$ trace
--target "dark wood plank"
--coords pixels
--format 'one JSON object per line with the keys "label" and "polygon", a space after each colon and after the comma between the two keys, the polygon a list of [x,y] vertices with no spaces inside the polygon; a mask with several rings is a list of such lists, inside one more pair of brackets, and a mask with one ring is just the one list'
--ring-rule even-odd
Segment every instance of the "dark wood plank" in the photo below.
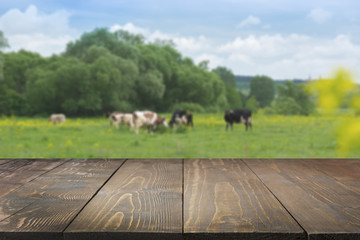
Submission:
{"label": "dark wood plank", "polygon": [[304,159],[303,161],[312,166],[310,168],[314,168],[337,180],[339,182],[343,184],[343,187],[351,190],[360,193],[360,159],[315,159],[317,160],[311,159]]}
{"label": "dark wood plank", "polygon": [[29,164],[31,164],[32,161],[27,159],[12,159],[12,160],[4,162],[4,164],[1,164],[0,167],[0,173],[3,173],[9,171],[15,171],[19,168],[25,166]]}
{"label": "dark wood plank", "polygon": [[0,165],[0,197],[16,189],[26,183],[49,171],[66,162],[66,160],[61,160],[57,159],[51,160],[33,160],[13,159],[15,160],[10,160],[2,165]]}
{"label": "dark wood plank", "polygon": [[0,165],[1,165],[10,161],[10,159],[0,159]]}
{"label": "dark wood plank", "polygon": [[181,237],[182,227],[182,160],[178,159],[171,160],[163,159],[144,159],[138,160],[135,159],[127,161],[75,219],[64,233],[65,239],[111,239],[115,238],[134,239],[175,239]]}
{"label": "dark wood plank", "polygon": [[[21,239],[28,239],[32,236],[35,239],[63,239],[62,233],[69,224],[79,212],[109,178],[122,164],[124,160],[111,160],[97,159],[90,160],[82,159],[80,160],[72,160],[65,163],[17,189],[14,191],[0,198],[0,207],[0,239],[8,238]],[[32,234],[23,234],[28,232]]]}
{"label": "dark wood plank", "polygon": [[237,238],[252,239],[290,239],[305,239],[306,235],[294,220],[250,169],[240,159],[214,159],[212,160],[205,159],[201,160],[185,160],[184,169],[184,233],[186,233],[188,238],[196,238],[233,239]]}
{"label": "dark wood plank", "polygon": [[308,234],[310,239],[360,239],[360,194],[348,188],[334,178],[315,168],[311,162],[298,159],[289,160],[285,159],[269,160],[264,159],[262,160],[244,160],[247,164],[259,177],[295,218]]}

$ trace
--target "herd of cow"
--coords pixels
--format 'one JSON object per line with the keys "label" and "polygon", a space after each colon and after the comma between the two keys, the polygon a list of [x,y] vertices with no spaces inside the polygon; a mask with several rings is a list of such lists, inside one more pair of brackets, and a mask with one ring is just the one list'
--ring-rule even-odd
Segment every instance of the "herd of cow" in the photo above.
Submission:
{"label": "herd of cow", "polygon": [[[183,125],[194,127],[193,119],[193,115],[189,113],[185,110],[176,110],[173,114],[168,124],[165,117],[160,117],[157,113],[150,111],[121,112],[116,112],[108,113],[106,117],[110,119],[110,124],[117,128],[121,125],[126,125],[130,127],[130,129],[135,129],[136,133],[139,134],[139,129],[144,126],[150,132],[154,132],[156,128],[160,125],[162,125],[166,127],[170,126],[171,127]],[[233,128],[233,123],[244,123],[247,131],[248,127],[252,128],[251,111],[246,109],[239,109],[237,110],[232,110],[226,111],[224,117],[226,124],[226,131],[230,125],[231,131]],[[49,119],[53,124],[65,122],[66,118],[64,114],[52,114]]]}

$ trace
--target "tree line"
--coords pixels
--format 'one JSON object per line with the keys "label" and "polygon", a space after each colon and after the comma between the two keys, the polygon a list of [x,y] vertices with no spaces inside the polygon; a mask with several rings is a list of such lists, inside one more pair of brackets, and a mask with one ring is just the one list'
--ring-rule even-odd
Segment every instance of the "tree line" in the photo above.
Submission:
{"label": "tree line", "polygon": [[[264,76],[255,76],[250,83],[250,92],[247,96],[236,88],[235,77],[231,70],[220,66],[210,71],[207,66],[208,62],[204,61],[196,65],[192,59],[182,56],[174,47],[171,41],[158,40],[148,44],[142,35],[131,34],[122,30],[113,33],[104,28],[100,28],[88,33],[84,33],[77,41],[68,43],[63,53],[49,57],[43,57],[37,53],[21,50],[17,52],[0,53],[0,114],[25,116],[46,115],[56,112],[61,112],[71,116],[96,116],[113,111],[132,111],[138,109],[148,109],[160,112],[169,112],[179,108],[184,108],[191,111],[206,112],[213,112],[245,107],[254,111],[258,108],[268,108],[270,112],[285,114],[309,114],[313,109],[310,97],[302,86],[289,82],[280,87],[278,96],[275,101],[275,84],[271,78]],[[0,30],[0,50],[9,45]]]}

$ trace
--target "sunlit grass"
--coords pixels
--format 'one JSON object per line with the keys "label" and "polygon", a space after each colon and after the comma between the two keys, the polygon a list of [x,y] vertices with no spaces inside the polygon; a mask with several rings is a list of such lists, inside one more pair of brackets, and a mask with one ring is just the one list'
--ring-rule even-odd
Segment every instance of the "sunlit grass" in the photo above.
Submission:
{"label": "sunlit grass", "polygon": [[[127,127],[123,126],[118,129],[111,127],[108,119],[101,118],[87,119],[83,118],[67,119],[64,124],[54,125],[48,122],[48,119],[34,118],[0,118],[0,158],[334,158],[339,157],[337,150],[337,127],[347,122],[351,123],[356,119],[353,115],[333,116],[270,116],[259,114],[253,116],[253,130],[245,131],[245,126],[236,124],[233,131],[226,131],[222,113],[217,114],[194,114],[194,128],[180,129],[167,129],[163,132],[149,134],[143,129],[138,136]],[[355,158],[360,156],[360,150],[351,150],[346,157]],[[168,120],[170,115],[166,114]]]}

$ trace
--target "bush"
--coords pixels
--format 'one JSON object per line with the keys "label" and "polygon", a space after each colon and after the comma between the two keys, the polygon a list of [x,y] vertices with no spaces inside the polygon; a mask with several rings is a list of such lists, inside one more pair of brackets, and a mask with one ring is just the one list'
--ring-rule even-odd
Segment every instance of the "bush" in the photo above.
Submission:
{"label": "bush", "polygon": [[208,107],[204,110],[208,113],[214,113],[223,112],[224,109],[221,108],[216,106],[211,106],[209,107]]}
{"label": "bush", "polygon": [[181,125],[175,128],[175,133],[180,134],[182,134],[187,132],[187,127],[185,125]]}
{"label": "bush", "polygon": [[163,134],[167,132],[167,128],[163,125],[159,125],[156,129],[155,132],[158,133]]}
{"label": "bush", "polygon": [[276,114],[276,112],[274,108],[272,107],[266,107],[264,108],[259,110],[259,113],[262,114],[267,115],[271,115]]}
{"label": "bush", "polygon": [[293,98],[289,97],[282,97],[277,99],[273,108],[274,112],[278,114],[289,115],[297,115],[301,114],[302,110],[299,104],[297,104],[295,100]]}
{"label": "bush", "polygon": [[205,111],[205,109],[200,105],[196,103],[183,102],[181,103],[174,104],[172,108],[171,108],[174,113],[175,110],[182,109],[183,109],[189,112],[202,113],[206,112]]}
{"label": "bush", "polygon": [[252,96],[246,101],[245,108],[250,110],[254,113],[256,113],[258,109],[257,109],[259,105],[259,104],[255,97],[253,96]]}

